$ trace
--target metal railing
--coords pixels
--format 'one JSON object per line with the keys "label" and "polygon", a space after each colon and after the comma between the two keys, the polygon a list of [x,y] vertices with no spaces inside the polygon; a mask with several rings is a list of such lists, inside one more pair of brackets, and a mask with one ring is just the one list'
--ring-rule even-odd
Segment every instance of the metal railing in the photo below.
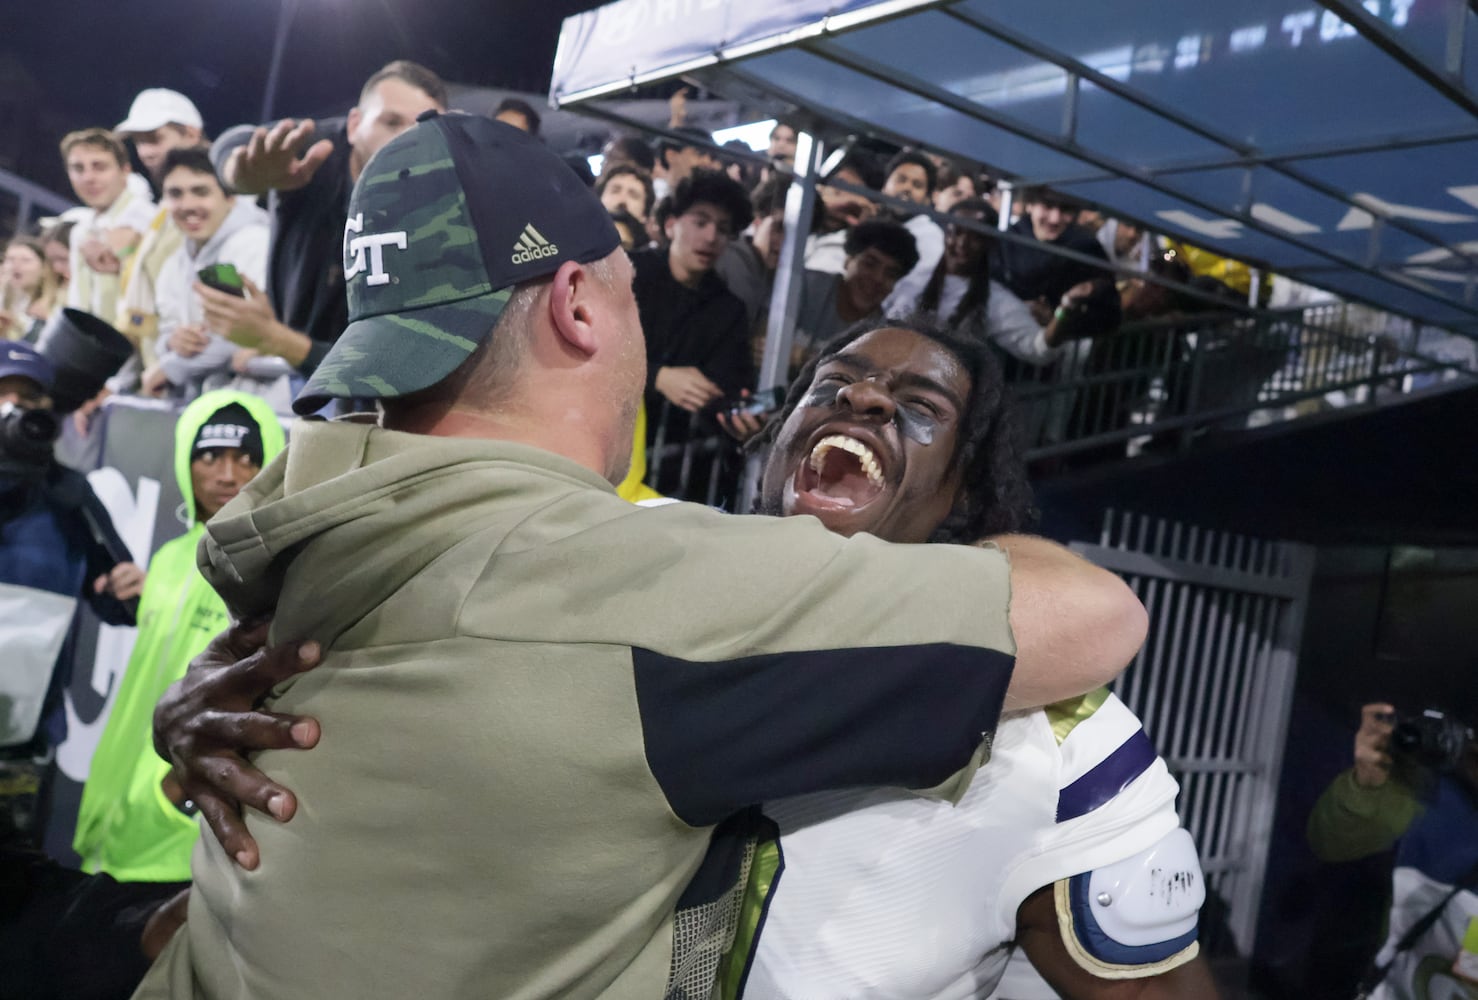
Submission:
{"label": "metal railing", "polygon": [[[1295,419],[1332,407],[1368,405],[1410,392],[1420,382],[1440,379],[1478,381],[1478,373],[1453,363],[1413,354],[1390,334],[1350,332],[1363,324],[1349,321],[1343,302],[1294,310],[1201,314],[1126,324],[1111,336],[1070,343],[1052,364],[1037,368],[1006,358],[1007,381],[1018,399],[1018,419],[1027,458],[1038,475],[1052,472],[1055,459],[1070,458],[1077,465],[1118,460],[1146,453],[1186,451],[1210,432],[1228,433]],[[665,403],[653,417],[646,484],[666,495],[734,509],[741,459],[737,443],[705,422],[691,422],[686,413]]]}
{"label": "metal railing", "polygon": [[26,232],[39,217],[46,215],[57,215],[74,206],[74,202],[6,170],[0,170],[0,240],[12,233]]}
{"label": "metal railing", "polygon": [[1365,403],[1410,390],[1412,376],[1424,373],[1473,380],[1478,374],[1446,362],[1411,354],[1386,335],[1349,333],[1339,320],[1341,304],[1293,311],[1226,314],[1212,313],[1127,324],[1111,336],[1069,345],[1055,363],[1042,369],[1016,365],[1013,379],[1028,459],[1087,454],[1103,458],[1133,456],[1144,450],[1186,450],[1196,438],[1213,431],[1234,431],[1295,418],[1329,406]]}
{"label": "metal railing", "polygon": [[1311,547],[1236,534],[1123,511],[1106,510],[1099,539],[1072,542],[1073,549],[1096,564],[1119,573],[1142,600],[1150,621],[1146,641],[1133,662],[1112,687],[1134,713],[1182,787],[1176,810],[1198,846],[1207,889],[1220,903],[1203,908],[1201,947],[1211,955],[1251,952],[1271,840],[1272,821],[1315,553]]}
{"label": "metal railing", "polygon": [[732,438],[665,400],[656,414],[648,440],[646,484],[663,495],[698,502],[732,511],[735,506],[734,496],[739,474],[739,444]]}

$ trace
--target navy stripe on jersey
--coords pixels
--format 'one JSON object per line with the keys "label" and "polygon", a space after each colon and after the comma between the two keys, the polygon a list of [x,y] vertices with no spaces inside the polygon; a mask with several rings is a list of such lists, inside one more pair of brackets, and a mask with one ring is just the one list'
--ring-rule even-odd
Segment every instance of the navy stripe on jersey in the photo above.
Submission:
{"label": "navy stripe on jersey", "polygon": [[1060,791],[1057,808],[1056,819],[1059,823],[1080,817],[1106,803],[1152,765],[1157,757],[1155,749],[1141,728],[1092,769]]}
{"label": "navy stripe on jersey", "polygon": [[693,826],[712,826],[740,808],[763,801],[831,789],[865,786],[892,786],[920,789],[937,786],[967,763],[985,735],[994,731],[1015,661],[1009,654],[981,648],[942,643],[765,654],[718,662],[693,662],[638,648],[632,648],[636,690],[649,766],[677,816]]}

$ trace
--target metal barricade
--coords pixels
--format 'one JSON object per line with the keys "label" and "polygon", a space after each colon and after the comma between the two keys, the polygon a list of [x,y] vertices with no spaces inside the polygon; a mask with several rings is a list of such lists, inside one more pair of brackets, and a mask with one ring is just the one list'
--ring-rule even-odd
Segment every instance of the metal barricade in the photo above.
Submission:
{"label": "metal barricade", "polygon": [[738,443],[701,418],[696,418],[665,400],[658,409],[648,434],[646,485],[664,496],[701,503],[733,511],[737,504],[736,492],[739,472]]}
{"label": "metal barricade", "polygon": [[1212,954],[1251,953],[1271,838],[1272,820],[1315,552],[1306,546],[1209,530],[1162,519],[1109,510],[1097,541],[1073,543],[1073,548],[1097,564],[1120,573],[1143,601],[1150,619],[1148,639],[1134,662],[1114,685],[1115,692],[1140,717],[1146,731],[1180,783],[1179,816],[1198,844],[1208,890],[1218,901],[1206,910],[1218,917],[1203,929],[1202,945]]}
{"label": "metal barricade", "polygon": [[1343,305],[1299,311],[1208,314],[1126,324],[1112,336],[1070,344],[1053,365],[1041,369],[1008,363],[1008,379],[1015,393],[1028,459],[1087,454],[1102,458],[1130,456],[1147,447],[1185,449],[1196,436],[1212,431],[1236,430],[1302,415],[1314,407],[1370,402],[1379,394],[1402,393],[1409,375],[1443,370],[1471,380],[1475,373],[1405,352],[1390,337],[1343,332]]}

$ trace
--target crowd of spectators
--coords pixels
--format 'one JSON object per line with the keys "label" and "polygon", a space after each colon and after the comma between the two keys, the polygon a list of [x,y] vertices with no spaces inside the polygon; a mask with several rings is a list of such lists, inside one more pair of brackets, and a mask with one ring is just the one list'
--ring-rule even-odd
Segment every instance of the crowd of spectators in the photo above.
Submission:
{"label": "crowd of spectators", "polygon": [[[202,116],[187,96],[162,88],[142,91],[118,126],[71,132],[59,145],[80,207],[8,241],[0,274],[0,336],[33,342],[63,306],[89,312],[117,326],[136,353],[105,389],[186,403],[207,390],[226,388],[257,394],[281,414],[346,324],[344,254],[353,268],[379,266],[385,248],[355,245],[356,220],[346,218],[349,191],[371,155],[426,111],[447,109],[447,90],[434,71],[398,60],[371,76],[344,117],[235,126],[210,143]],[[1051,190],[1016,190],[1002,224],[1003,186],[982,170],[927,150],[854,146],[824,177],[805,250],[785,375],[794,375],[830,337],[857,322],[924,312],[992,347],[1012,382],[1088,372],[1097,342],[1114,339],[1130,299],[1139,297],[1135,318],[1183,311],[1187,303],[1124,278],[1126,271],[1165,271],[1163,253],[1245,291],[1245,269],[1186,246],[1171,247],[1130,220],[1108,219]],[[766,338],[798,133],[788,121],[775,124],[764,156],[717,146],[711,134],[688,123],[686,91],[671,100],[671,122],[658,139],[616,134],[605,146],[599,173],[590,179],[636,264],[638,300],[648,341],[649,382],[633,474],[640,479],[654,445],[670,453],[702,438],[725,471],[705,498],[729,504],[738,460],[714,418],[755,389]],[[1037,444],[1061,435],[1073,404],[1059,399],[1022,422]],[[493,118],[538,136],[541,116],[529,103],[512,97],[497,105]],[[647,477],[660,490],[696,495],[685,472],[682,479]],[[1116,400],[1120,425],[1142,400]]]}
{"label": "crowd of spectators", "polygon": [[[119,565],[95,556],[76,575],[101,599],[143,596],[143,608],[169,605],[175,617],[149,640],[169,646],[170,674],[126,677],[124,707],[104,736],[122,747],[88,787],[77,844],[91,871],[164,882],[160,900],[184,886],[197,827],[179,795],[157,802],[163,766],[144,740],[146,716],[163,688],[226,620],[190,561],[205,519],[244,486],[282,444],[270,414],[287,417],[295,396],[348,323],[346,278],[380,275],[389,246],[349,212],[350,192],[375,153],[428,112],[447,110],[447,89],[433,71],[399,60],[370,76],[343,118],[237,125],[210,143],[201,115],[187,96],[168,90],[142,91],[118,126],[72,131],[58,145],[80,207],[7,240],[0,269],[0,338],[35,346],[65,308],[93,315],[127,337],[133,354],[96,398],[77,409],[81,426],[107,395],[132,394],[186,406],[175,458],[190,529],[120,596],[107,576]],[[850,148],[823,178],[803,254],[781,383],[815,369],[824,347],[849,329],[927,315],[946,337],[995,356],[1008,381],[1027,382],[1053,370],[1089,374],[1111,370],[1135,336],[1124,324],[1191,313],[1218,298],[1245,300],[1251,286],[1246,266],[1158,238],[1132,219],[1106,219],[1058,191],[1025,187],[1008,198],[989,173],[925,149],[903,148],[885,154]],[[689,460],[647,480],[655,489],[734,507],[740,451],[729,441],[758,433],[764,413],[747,410],[767,340],[797,143],[795,126],[776,123],[765,156],[717,147],[710,133],[685,123],[678,98],[671,127],[655,143],[629,134],[611,139],[591,183],[631,256],[635,300],[645,338],[647,378],[625,497],[644,496],[645,469],[658,451],[705,442],[714,461],[694,477]],[[1028,434],[1049,442],[1080,411],[1108,412],[1100,430],[1123,428],[1153,394],[1148,375],[1049,406],[1027,420]],[[139,813],[180,835],[167,858],[134,857],[125,849]],[[528,103],[510,98],[491,117],[538,137],[541,115]],[[522,240],[535,250],[543,238],[530,223]],[[190,606],[194,631],[177,626],[189,598]],[[1199,284],[1199,299],[1174,290]],[[1178,364],[1176,332],[1167,369]],[[140,787],[149,801],[128,801]]]}

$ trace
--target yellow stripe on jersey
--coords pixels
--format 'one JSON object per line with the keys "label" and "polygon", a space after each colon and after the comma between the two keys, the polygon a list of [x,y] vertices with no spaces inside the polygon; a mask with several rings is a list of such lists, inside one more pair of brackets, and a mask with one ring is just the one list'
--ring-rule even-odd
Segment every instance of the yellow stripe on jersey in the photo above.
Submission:
{"label": "yellow stripe on jersey", "polygon": [[1048,706],[1044,709],[1051,726],[1058,745],[1062,744],[1075,727],[1095,713],[1105,702],[1111,693],[1106,686],[1086,694]]}
{"label": "yellow stripe on jersey", "polygon": [[769,837],[764,836],[756,845],[738,917],[738,924],[731,949],[721,958],[718,979],[718,996],[723,1000],[734,1000],[739,994],[748,962],[755,947],[760,923],[780,865],[780,847],[773,828]]}

